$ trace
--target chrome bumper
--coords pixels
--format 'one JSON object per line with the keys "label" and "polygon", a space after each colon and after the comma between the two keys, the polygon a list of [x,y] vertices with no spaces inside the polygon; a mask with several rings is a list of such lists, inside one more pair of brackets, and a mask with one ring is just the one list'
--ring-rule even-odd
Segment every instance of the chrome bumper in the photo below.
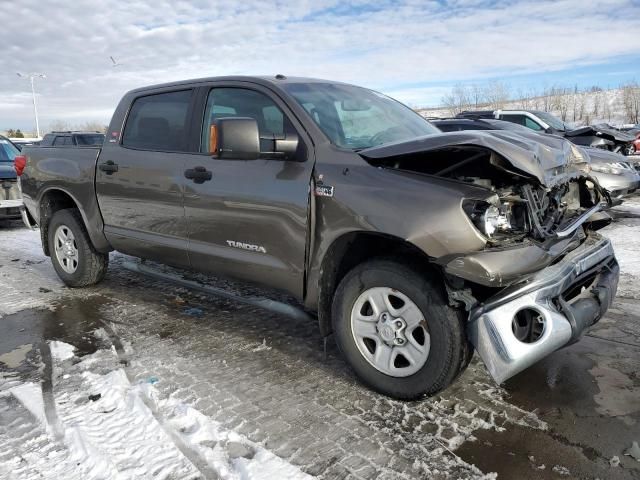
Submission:
{"label": "chrome bumper", "polygon": [[[501,383],[553,352],[579,339],[588,328],[598,321],[610,306],[617,289],[619,270],[610,240],[592,232],[585,241],[562,260],[529,277],[526,281],[508,288],[470,312],[468,331],[470,339],[494,380]],[[514,316],[523,309],[533,310],[542,320],[543,327],[540,337],[532,343],[524,343],[516,338],[513,328]],[[573,292],[571,299],[566,296]]]}

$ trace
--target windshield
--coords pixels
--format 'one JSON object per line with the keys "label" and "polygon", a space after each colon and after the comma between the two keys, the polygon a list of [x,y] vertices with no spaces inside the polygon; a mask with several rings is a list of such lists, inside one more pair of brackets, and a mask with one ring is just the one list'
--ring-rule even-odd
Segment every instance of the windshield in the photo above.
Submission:
{"label": "windshield", "polygon": [[105,138],[104,134],[82,134],[76,136],[77,145],[88,146],[98,146],[103,144]]}
{"label": "windshield", "polygon": [[554,129],[562,131],[568,130],[568,129],[565,123],[555,116],[547,112],[535,112],[535,114]]}
{"label": "windshield", "polygon": [[438,129],[412,110],[400,103],[382,94],[364,88],[346,85],[323,83],[293,83],[284,85],[284,89],[300,104],[332,143],[340,147],[352,149],[362,149],[396,141],[400,141],[426,135],[439,133]]}
{"label": "windshield", "polygon": [[13,162],[16,156],[20,154],[19,150],[9,141],[5,139],[0,139],[0,162]]}

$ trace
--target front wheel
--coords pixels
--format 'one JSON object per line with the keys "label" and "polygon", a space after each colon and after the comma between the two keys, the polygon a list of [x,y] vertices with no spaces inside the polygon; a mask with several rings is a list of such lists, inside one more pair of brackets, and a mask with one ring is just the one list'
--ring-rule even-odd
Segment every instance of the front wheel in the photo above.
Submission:
{"label": "front wheel", "polygon": [[48,226],[48,243],[52,262],[57,274],[66,285],[72,287],[83,287],[95,284],[101,281],[106,273],[108,265],[108,254],[97,252],[90,240],[80,213],[74,209],[65,209],[55,212]]}
{"label": "front wheel", "polygon": [[359,265],[346,275],[337,288],[333,304],[333,327],[339,347],[359,378],[374,390],[398,399],[408,400],[418,398],[426,394],[435,394],[448,386],[467,365],[472,352],[466,337],[462,318],[458,311],[448,306],[437,284],[411,268],[393,260],[374,260]]}

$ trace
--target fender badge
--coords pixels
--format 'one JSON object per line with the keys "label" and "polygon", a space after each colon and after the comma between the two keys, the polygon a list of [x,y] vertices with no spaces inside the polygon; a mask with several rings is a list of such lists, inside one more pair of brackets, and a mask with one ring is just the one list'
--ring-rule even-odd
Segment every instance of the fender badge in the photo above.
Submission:
{"label": "fender badge", "polygon": [[323,185],[316,185],[315,190],[315,196],[333,197],[334,193],[334,188],[333,186]]}

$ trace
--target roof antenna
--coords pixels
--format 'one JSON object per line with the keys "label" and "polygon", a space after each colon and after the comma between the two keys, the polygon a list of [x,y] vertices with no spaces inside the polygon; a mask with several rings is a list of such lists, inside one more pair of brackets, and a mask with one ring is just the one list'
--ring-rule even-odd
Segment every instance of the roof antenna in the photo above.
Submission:
{"label": "roof antenna", "polygon": [[287,77],[285,75],[281,74],[277,74],[275,77],[276,79],[281,80],[286,80]]}

